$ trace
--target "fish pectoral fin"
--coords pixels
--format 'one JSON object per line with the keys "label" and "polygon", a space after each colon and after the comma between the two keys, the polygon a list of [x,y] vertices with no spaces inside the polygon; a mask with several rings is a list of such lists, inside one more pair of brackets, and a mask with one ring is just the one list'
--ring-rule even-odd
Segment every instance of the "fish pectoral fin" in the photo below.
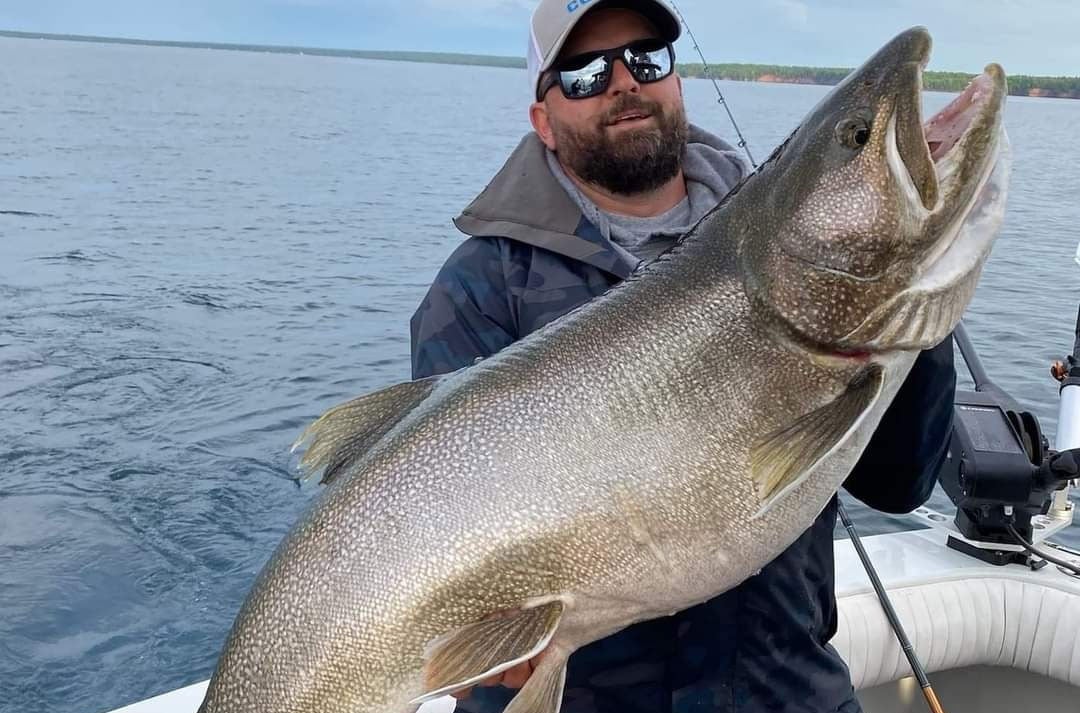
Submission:
{"label": "fish pectoral fin", "polygon": [[424,694],[412,702],[421,703],[472,685],[532,658],[544,650],[554,634],[563,613],[563,604],[558,600],[503,616],[485,619],[465,626],[432,642],[428,647],[424,669]]}
{"label": "fish pectoral fin", "polygon": [[883,382],[883,371],[879,365],[870,365],[859,373],[849,384],[847,389],[835,399],[794,421],[759,438],[752,446],[750,455],[752,476],[761,504],[758,514],[765,510],[782,490],[796,482],[822,458],[847,436],[880,393]]}
{"label": "fish pectoral fin", "polygon": [[561,707],[566,675],[566,658],[556,654],[542,658],[535,669],[520,690],[506,707],[503,713],[558,713]]}
{"label": "fish pectoral fin", "polygon": [[397,384],[356,398],[331,408],[305,429],[292,448],[295,452],[306,440],[311,442],[299,465],[304,472],[299,479],[306,479],[319,469],[323,471],[320,484],[329,483],[365,453],[398,422],[426,398],[443,377],[433,376],[422,379]]}

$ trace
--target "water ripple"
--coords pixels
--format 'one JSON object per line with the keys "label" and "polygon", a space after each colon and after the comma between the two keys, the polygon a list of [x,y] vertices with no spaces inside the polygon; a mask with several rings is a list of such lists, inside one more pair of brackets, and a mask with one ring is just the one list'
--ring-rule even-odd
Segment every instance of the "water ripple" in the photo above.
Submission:
{"label": "water ripple", "polygon": [[[0,39],[11,96],[23,98],[4,126],[4,202],[0,271],[0,627],[0,713],[105,711],[207,677],[237,607],[279,539],[319,490],[298,487],[290,444],[329,405],[409,377],[409,320],[442,262],[464,240],[450,221],[486,185],[528,128],[516,73],[471,67],[381,65],[378,73],[357,74],[355,61],[312,64],[289,56]],[[1057,392],[1045,369],[1070,344],[1079,276],[1068,259],[1075,250],[1077,150],[1069,132],[1080,117],[1080,102],[1014,101],[1007,116],[1016,153],[1009,219],[969,313],[972,336],[995,380],[1032,408],[1052,433]],[[757,120],[746,128],[756,146],[776,145],[826,89],[730,83],[724,94]],[[683,86],[691,114],[723,131],[711,84],[689,79]],[[911,528],[913,523],[850,504],[863,533]],[[1060,539],[1080,546],[1080,527]],[[927,111],[950,98],[932,94]],[[938,491],[930,503],[949,509]]]}
{"label": "water ripple", "polygon": [[20,217],[43,218],[53,218],[57,216],[51,214],[17,210],[0,210],[0,215],[4,215]]}

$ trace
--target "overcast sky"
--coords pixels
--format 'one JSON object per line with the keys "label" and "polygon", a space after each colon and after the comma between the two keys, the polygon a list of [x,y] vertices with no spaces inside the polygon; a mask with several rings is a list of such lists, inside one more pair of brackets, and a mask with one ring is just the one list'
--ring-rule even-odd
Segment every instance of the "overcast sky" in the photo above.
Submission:
{"label": "overcast sky", "polygon": [[[735,2],[723,0],[682,0],[677,2],[710,62],[752,62],[854,67],[893,34],[916,23],[928,26],[936,42],[930,69],[978,72],[987,61],[999,61],[1009,73],[1080,75],[1080,2],[1069,0],[758,0]],[[446,51],[523,56],[524,32],[536,0],[0,0],[0,29],[161,39],[299,45],[342,48]],[[681,61],[697,61],[691,46],[683,40],[679,46]]]}

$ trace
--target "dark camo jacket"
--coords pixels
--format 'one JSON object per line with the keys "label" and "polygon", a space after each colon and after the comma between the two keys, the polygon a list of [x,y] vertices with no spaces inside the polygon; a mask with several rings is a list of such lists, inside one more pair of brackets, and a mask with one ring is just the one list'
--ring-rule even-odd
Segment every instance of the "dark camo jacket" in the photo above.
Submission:
{"label": "dark camo jacket", "polygon": [[[754,577],[721,596],[673,616],[638,624],[577,651],[569,660],[563,713],[697,713],[734,712],[823,713],[860,711],[845,663],[828,643],[837,627],[833,551],[835,500],[792,546]],[[413,378],[453,371],[486,357],[600,294],[635,270],[637,260],[609,241],[589,222],[549,172],[539,138],[529,133],[493,180],[454,222],[468,237],[446,260],[411,321]],[[938,347],[922,353],[844,489],[872,508],[894,513],[909,512],[929,498],[951,431],[955,375],[951,337]],[[468,713],[499,713],[516,692],[502,687],[477,687],[457,708]],[[746,172],[734,147],[694,126],[690,138],[731,152],[733,186]]]}

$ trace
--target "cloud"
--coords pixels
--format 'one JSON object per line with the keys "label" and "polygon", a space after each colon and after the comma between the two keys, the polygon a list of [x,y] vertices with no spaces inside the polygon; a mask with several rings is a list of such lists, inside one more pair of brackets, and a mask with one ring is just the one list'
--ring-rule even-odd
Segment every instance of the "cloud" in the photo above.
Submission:
{"label": "cloud", "polygon": [[809,29],[809,18],[810,10],[806,2],[799,0],[770,0],[768,4],[779,11],[789,24],[798,29]]}
{"label": "cloud", "polygon": [[[897,0],[872,4],[863,0],[768,0],[764,2],[720,3],[713,0],[676,0],[709,61],[838,66],[856,66],[898,32],[916,23],[929,27],[935,40],[930,69],[978,72],[987,61],[1000,61],[1009,73],[1076,74],[1080,65],[1080,44],[1074,40],[1080,21],[1080,4],[1072,0]],[[98,0],[0,0],[0,27],[19,30],[135,37],[356,48],[463,52],[522,56],[528,20],[538,0],[420,0],[412,3],[377,0]],[[679,56],[689,60],[695,55],[687,39],[679,41]]]}
{"label": "cloud", "polygon": [[457,27],[466,27],[490,29],[497,28],[507,31],[516,31],[519,36],[524,36],[529,19],[536,4],[535,0],[469,0],[468,9],[464,11],[460,0],[423,0],[419,5],[433,21]]}
{"label": "cloud", "polygon": [[869,3],[862,0],[771,0],[761,3],[716,3],[709,0],[684,0],[679,4],[711,61],[830,66],[857,66],[895,34],[913,25],[924,25],[930,29],[935,43],[929,69],[979,72],[987,61],[998,61],[1011,73],[1076,75],[1080,66],[1080,43],[1075,42],[1076,28],[1080,26],[1080,4],[1070,0],[895,0],[887,3]]}
{"label": "cloud", "polygon": [[[537,3],[530,0],[471,0],[466,14],[476,17],[493,12],[531,13]],[[422,5],[435,9],[452,11],[456,13],[462,13],[462,3],[458,0],[423,0]]]}
{"label": "cloud", "polygon": [[284,7],[315,8],[338,8],[347,7],[351,4],[346,0],[275,0],[275,4]]}

